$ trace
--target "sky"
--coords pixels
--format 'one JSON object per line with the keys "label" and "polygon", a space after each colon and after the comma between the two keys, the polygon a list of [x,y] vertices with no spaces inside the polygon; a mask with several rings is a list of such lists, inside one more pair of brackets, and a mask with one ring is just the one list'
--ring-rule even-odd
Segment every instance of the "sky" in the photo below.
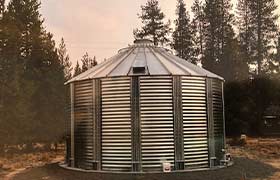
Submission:
{"label": "sky", "polygon": [[[136,14],[141,12],[140,6],[146,3],[146,0],[78,0],[41,0],[42,3],[41,12],[45,20],[44,24],[48,31],[54,34],[54,38],[58,44],[62,37],[65,39],[69,55],[72,62],[75,63],[79,59],[87,52],[88,52],[90,56],[96,56],[99,62],[116,54],[119,49],[126,47],[133,42],[133,29],[141,26],[141,21]],[[166,19],[170,19],[173,20],[176,6],[176,0],[160,0],[160,5],[163,11],[166,15]],[[187,0],[186,2],[189,7],[192,0]]]}
{"label": "sky", "polygon": [[[140,6],[145,4],[147,0],[66,0],[41,0],[42,3],[41,8],[41,12],[45,21],[44,25],[48,31],[54,34],[54,38],[58,44],[62,37],[65,39],[69,56],[74,65],[87,51],[90,56],[95,56],[99,62],[116,54],[118,50],[127,46],[133,43],[133,29],[141,26],[141,22],[137,15],[141,10]],[[167,19],[169,19],[173,22],[175,18],[175,12],[177,0],[159,0],[160,6],[165,14]],[[189,10],[194,0],[185,0],[188,11]],[[275,1],[280,5],[280,0]],[[233,1],[234,4],[236,0]]]}

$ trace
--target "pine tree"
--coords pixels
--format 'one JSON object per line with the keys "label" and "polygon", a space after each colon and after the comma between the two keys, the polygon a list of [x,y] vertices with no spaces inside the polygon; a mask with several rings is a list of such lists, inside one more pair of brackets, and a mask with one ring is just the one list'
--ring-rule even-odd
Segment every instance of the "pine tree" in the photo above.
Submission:
{"label": "pine tree", "polygon": [[9,130],[10,129],[6,127],[5,123],[6,117],[7,115],[5,114],[6,110],[5,106],[4,106],[6,103],[6,96],[8,89],[6,86],[6,80],[7,74],[6,76],[7,70],[5,66],[5,60],[3,56],[4,45],[5,37],[3,33],[4,25],[2,18],[3,18],[3,13],[5,12],[0,12],[0,118],[1,116],[0,121],[0,149],[4,149],[2,148],[3,145],[6,141],[7,135]]}
{"label": "pine tree", "polygon": [[163,44],[169,41],[168,38],[167,38],[171,30],[169,26],[170,26],[170,22],[166,23],[164,23],[164,19],[165,17],[164,13],[160,9],[158,0],[148,0],[148,1],[145,6],[141,6],[142,11],[139,17],[142,20],[143,26],[139,31],[139,29],[135,29],[134,31],[134,35],[136,39],[148,38],[149,39],[153,41],[155,45],[158,45],[159,43]]}
{"label": "pine tree", "polygon": [[[61,139],[63,135],[63,131],[60,130],[64,127],[64,122],[65,116],[64,109],[66,106],[65,86],[62,84],[65,82],[63,69],[61,67],[58,55],[56,50],[54,41],[52,39],[52,34],[46,33],[43,37],[42,45],[43,51],[38,54],[36,58],[43,59],[44,65],[40,65],[40,67],[36,67],[36,70],[40,72],[36,73],[40,78],[32,81],[37,84],[37,89],[32,97],[37,99],[32,102],[33,109],[36,109],[35,119],[36,121],[36,129],[40,129],[40,131],[36,131],[32,133],[32,136],[35,136],[37,141],[50,143],[55,142]],[[50,120],[50,113],[52,118]],[[46,134],[50,134],[47,137]]]}
{"label": "pine tree", "polygon": [[82,73],[82,68],[81,70],[79,63],[78,62],[78,60],[74,69],[74,73],[73,77],[75,77]]}
{"label": "pine tree", "polygon": [[205,37],[204,33],[205,23],[204,7],[205,5],[199,0],[195,0],[193,4],[191,10],[192,8],[193,17],[191,25],[192,29],[193,37],[193,43],[195,55],[196,56],[198,61],[201,62],[204,54],[205,46]]}
{"label": "pine tree", "polygon": [[4,40],[5,42],[4,35],[4,24],[3,19],[5,7],[5,0],[0,0],[0,75],[3,77],[0,77],[0,117],[1,115],[1,108],[3,108],[3,92],[4,86],[3,82],[4,74],[4,61],[3,56]]}
{"label": "pine tree", "polygon": [[[3,116],[1,116],[3,121],[4,128],[13,133],[13,136],[8,136],[9,140],[13,143],[17,143],[15,137],[18,136],[20,137],[21,131],[27,131],[30,129],[25,124],[25,123],[29,124],[30,122],[33,126],[34,113],[31,112],[32,106],[31,102],[35,87],[32,82],[26,79],[26,73],[27,62],[30,58],[26,56],[26,50],[28,45],[30,45],[27,40],[31,40],[27,36],[28,33],[31,32],[27,25],[27,22],[35,22],[34,19],[29,20],[35,16],[29,15],[32,10],[28,9],[31,7],[24,8],[23,5],[24,2],[20,1],[11,1],[8,6],[2,20],[3,24],[3,29],[1,35],[1,41],[6,43],[0,45],[6,44],[2,46],[1,59],[1,65],[3,69],[2,76],[1,74],[3,86],[2,92],[3,94]],[[18,130],[13,127],[13,123],[8,123],[12,121],[17,125]],[[19,139],[26,143],[26,138]],[[35,25],[33,23],[33,30]],[[28,15],[30,17],[24,17]]]}
{"label": "pine tree", "polygon": [[197,63],[197,60],[194,53],[193,35],[192,33],[189,14],[186,10],[185,4],[183,0],[178,0],[177,10],[176,13],[178,17],[175,21],[175,30],[173,33],[173,41],[172,45],[174,49],[175,49],[178,56],[191,62],[195,64]]}
{"label": "pine tree", "polygon": [[67,52],[66,45],[64,40],[62,37],[60,44],[59,43],[58,54],[59,60],[61,65],[64,70],[64,74],[65,80],[66,81],[70,80],[72,77],[72,73],[71,75],[72,69],[73,71],[71,60],[70,62],[69,54]]}
{"label": "pine tree", "polygon": [[254,40],[252,22],[253,18],[250,9],[250,1],[246,0],[239,0],[237,6],[237,21],[238,35],[239,43],[241,47],[241,51],[246,62],[249,64],[253,62],[252,42],[253,38]]}
{"label": "pine tree", "polygon": [[61,67],[53,39],[52,35],[45,30],[43,26],[43,21],[39,12],[40,4],[37,0],[11,0],[3,17],[3,30],[0,39],[5,42],[0,55],[1,61],[1,65],[4,70],[3,77],[1,73],[4,90],[2,91],[4,95],[3,106],[4,110],[0,120],[5,121],[3,128],[2,123],[0,132],[4,132],[4,137],[8,138],[8,143],[17,143],[46,142],[55,141],[60,135],[64,120],[64,85],[63,70]]}
{"label": "pine tree", "polygon": [[98,64],[96,58],[96,56],[94,56],[90,64],[90,68],[91,68],[97,65]]}
{"label": "pine tree", "polygon": [[248,64],[256,66],[255,73],[261,75],[267,71],[271,71],[268,68],[268,64],[271,64],[270,60],[273,60],[266,57],[271,57],[271,53],[275,44],[273,42],[276,36],[277,32],[277,27],[276,22],[279,16],[275,14],[277,7],[274,0],[239,0],[237,10],[238,20],[239,40],[244,54],[247,59]]}
{"label": "pine tree", "polygon": [[83,56],[81,60],[82,64],[82,72],[84,72],[88,70],[96,65],[97,65],[96,57],[94,55],[94,58],[89,57],[88,53],[87,53],[84,55]]}
{"label": "pine tree", "polygon": [[252,41],[253,58],[256,59],[257,69],[258,74],[261,75],[263,74],[263,64],[269,59],[265,58],[268,57],[270,52],[272,48],[271,45],[273,41],[276,36],[278,29],[276,23],[278,19],[279,16],[274,13],[277,9],[277,5],[276,5],[274,0],[250,0],[250,11],[252,16],[252,20],[251,21],[253,30],[254,30],[252,35],[255,37]]}
{"label": "pine tree", "polygon": [[[0,74],[3,76],[3,71],[4,73],[3,66],[3,54],[2,56],[3,48],[4,40],[3,29],[4,23],[3,25],[3,20],[2,20],[3,18],[5,6],[5,2],[4,0],[0,0]],[[0,117],[1,115],[1,108],[3,108],[3,81],[2,79],[3,77],[0,77]]]}
{"label": "pine tree", "polygon": [[222,59],[223,59],[220,66],[223,69],[219,70],[221,71],[223,76],[227,82],[234,82],[232,81],[239,82],[245,80],[247,80],[249,76],[249,71],[247,63],[245,59],[244,55],[241,50],[241,46],[239,44],[238,40],[234,38],[225,45],[224,51]]}
{"label": "pine tree", "polygon": [[226,63],[224,63],[226,56],[225,54],[226,46],[230,44],[234,37],[234,32],[232,27],[233,21],[233,15],[231,12],[232,6],[229,0],[206,0],[205,9],[204,8],[205,18],[205,27],[204,31],[205,37],[205,49],[204,56],[202,62],[203,67],[219,75],[224,76],[225,70],[230,67],[221,67]]}

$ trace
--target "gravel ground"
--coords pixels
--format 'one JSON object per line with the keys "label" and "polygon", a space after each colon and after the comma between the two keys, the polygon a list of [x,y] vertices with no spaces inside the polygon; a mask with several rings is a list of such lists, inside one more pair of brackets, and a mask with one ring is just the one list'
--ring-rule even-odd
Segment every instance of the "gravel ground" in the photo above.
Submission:
{"label": "gravel ground", "polygon": [[212,171],[188,172],[184,173],[153,174],[140,175],[118,174],[111,174],[89,173],[75,172],[58,167],[58,164],[52,164],[46,165],[42,167],[30,169],[20,174],[16,175],[13,179],[18,180],[68,180],[114,180],[130,180],[134,179],[137,180],[176,180],[181,180],[185,179],[190,180],[245,180],[253,180],[270,179],[276,172],[280,170],[273,167],[267,164],[254,160],[243,157],[239,157],[234,159],[235,164],[231,167],[223,169]]}

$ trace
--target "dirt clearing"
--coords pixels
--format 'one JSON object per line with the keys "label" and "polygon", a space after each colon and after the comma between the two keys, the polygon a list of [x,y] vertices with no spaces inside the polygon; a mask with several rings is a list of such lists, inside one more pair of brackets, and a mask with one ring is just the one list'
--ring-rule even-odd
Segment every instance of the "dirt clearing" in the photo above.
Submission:
{"label": "dirt clearing", "polygon": [[0,171],[0,180],[1,178],[1,170],[3,179],[27,180],[77,180],[112,180],[116,179],[121,180],[129,180],[133,179],[138,180],[179,180],[183,179],[194,180],[280,180],[280,139],[248,139],[246,146],[232,146],[228,148],[234,159],[235,164],[231,167],[213,171],[208,171],[179,173],[157,174],[136,175],[122,174],[91,173],[77,172],[63,169],[58,166],[58,162],[62,161],[63,157],[63,154],[51,153],[27,154],[24,155],[6,158],[0,158],[0,162],[4,165]]}
{"label": "dirt clearing", "polygon": [[1,155],[0,158],[0,178],[7,179],[12,179],[15,175],[25,171],[26,170],[38,167],[43,167],[44,165],[58,162],[63,161],[64,157],[63,152],[39,152],[35,153],[15,154],[9,154]]}

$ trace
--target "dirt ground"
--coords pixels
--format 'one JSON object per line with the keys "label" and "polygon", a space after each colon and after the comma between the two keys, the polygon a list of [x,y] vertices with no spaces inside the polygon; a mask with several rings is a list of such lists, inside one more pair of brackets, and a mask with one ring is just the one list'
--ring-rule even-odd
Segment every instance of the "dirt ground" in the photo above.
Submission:
{"label": "dirt ground", "polygon": [[15,175],[33,168],[43,167],[48,164],[51,164],[63,161],[64,157],[64,153],[61,151],[59,152],[39,152],[35,153],[15,154],[10,154],[0,155],[0,180],[3,179],[14,179]]}
{"label": "dirt ground", "polygon": [[85,173],[66,170],[58,166],[58,162],[63,161],[63,153],[39,153],[19,155],[0,157],[0,179],[7,180],[84,180],[129,180],[133,179],[138,180],[181,180],[185,179],[190,180],[280,180],[280,139],[248,139],[246,146],[229,146],[228,148],[234,160],[235,164],[231,167],[223,169],[211,171],[190,172],[182,173],[154,174],[139,175],[95,173]]}

